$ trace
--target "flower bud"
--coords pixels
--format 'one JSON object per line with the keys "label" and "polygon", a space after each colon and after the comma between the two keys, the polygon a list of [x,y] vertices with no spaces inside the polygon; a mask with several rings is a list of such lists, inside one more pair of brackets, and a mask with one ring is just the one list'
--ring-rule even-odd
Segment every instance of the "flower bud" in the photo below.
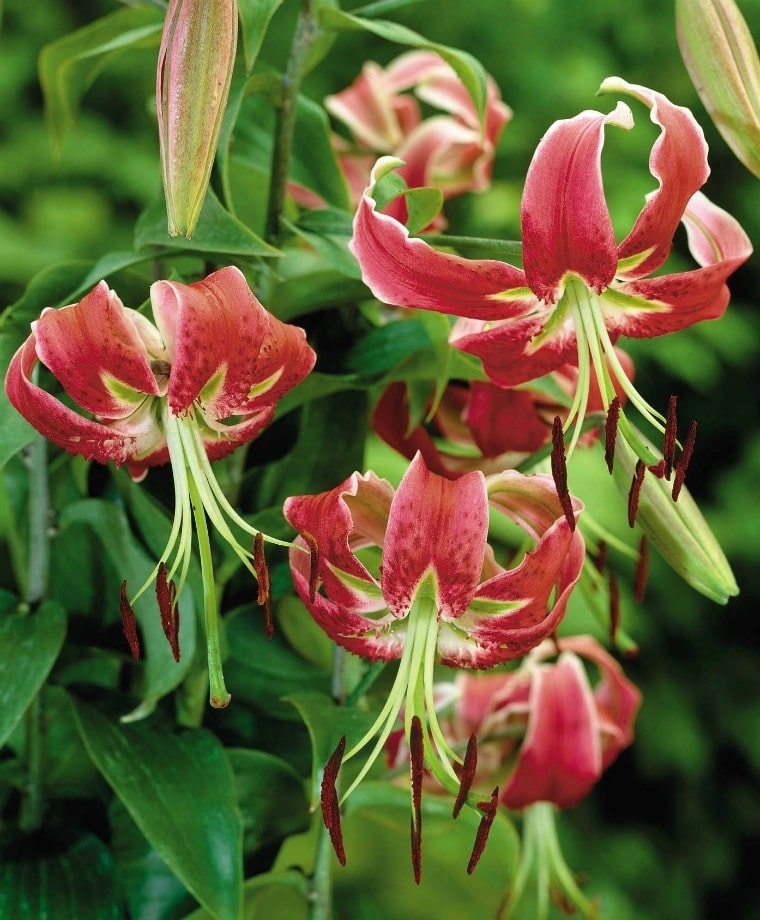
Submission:
{"label": "flower bud", "polygon": [[726,142],[741,162],[756,176],[760,176],[760,63],[755,45],[746,23],[733,0],[676,0],[676,23],[680,50],[690,76],[707,111]]}
{"label": "flower bud", "polygon": [[[739,591],[728,561],[694,500],[686,488],[681,488],[677,502],[672,497],[673,482],[646,469],[641,482],[635,520],[651,543],[666,561],[691,587],[718,603],[724,604]],[[615,447],[613,477],[624,495],[629,494],[630,486],[636,475],[638,456],[618,431]]]}
{"label": "flower bud", "polygon": [[205,198],[229,91],[236,51],[238,22],[237,0],[170,0],[165,21],[157,68],[156,98],[163,179],[170,235],[192,236]]}

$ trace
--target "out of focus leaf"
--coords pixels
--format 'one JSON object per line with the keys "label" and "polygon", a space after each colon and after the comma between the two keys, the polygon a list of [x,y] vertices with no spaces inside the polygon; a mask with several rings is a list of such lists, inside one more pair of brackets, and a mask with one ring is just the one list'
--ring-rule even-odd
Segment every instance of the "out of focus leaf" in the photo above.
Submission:
{"label": "out of focus leaf", "polygon": [[270,22],[272,18],[282,4],[284,0],[238,0],[238,6],[241,25],[241,34],[244,50],[246,72],[250,72],[255,64]]}
{"label": "out of focus leaf", "polygon": [[221,744],[207,731],[195,730],[176,735],[157,731],[145,723],[118,726],[90,707],[78,704],[76,712],[83,740],[93,760],[149,842],[193,895],[219,920],[240,920],[242,900],[242,831],[235,796],[234,778]]}
{"label": "out of focus leaf", "polygon": [[[289,870],[282,872],[272,872],[259,875],[246,881],[244,888],[244,920],[307,920],[311,915],[311,902],[309,882],[303,874],[293,870]],[[215,920],[206,910],[200,909],[187,916],[182,920]]]}

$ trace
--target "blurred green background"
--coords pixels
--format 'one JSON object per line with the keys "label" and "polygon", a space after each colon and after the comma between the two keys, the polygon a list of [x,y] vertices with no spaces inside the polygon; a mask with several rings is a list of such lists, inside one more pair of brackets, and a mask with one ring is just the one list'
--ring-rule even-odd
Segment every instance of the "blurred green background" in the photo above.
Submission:
{"label": "blurred green background", "polygon": [[[670,393],[679,393],[681,420],[697,418],[701,428],[688,481],[733,564],[742,594],[722,608],[694,593],[663,566],[655,564],[645,604],[637,612],[627,603],[627,624],[640,644],[641,654],[626,667],[645,692],[636,743],[604,778],[594,795],[561,823],[569,865],[591,877],[590,888],[613,919],[700,920],[760,917],[760,896],[752,846],[760,835],[760,661],[756,620],[760,599],[760,444],[757,386],[760,328],[756,307],[759,266],[756,257],[732,279],[733,302],[725,319],[670,338],[634,344],[638,387],[654,406],[664,406]],[[159,190],[157,139],[154,131],[152,50],[125,55],[102,72],[87,94],[80,120],[56,157],[45,127],[36,72],[37,56],[42,45],[121,6],[110,0],[5,0],[0,39],[0,305],[12,304],[34,273],[55,262],[130,248],[135,218]],[[708,135],[713,173],[704,191],[738,218],[754,241],[760,240],[760,184],[737,163],[708,120],[679,58],[671,4],[650,0],[623,4],[593,0],[473,0],[460,4],[412,3],[393,17],[431,38],[472,52],[495,78],[515,115],[500,143],[491,192],[450,203],[448,213],[455,232],[517,239],[520,189],[534,147],[551,122],[590,107],[611,110],[614,101],[594,96],[601,81],[612,73],[654,88],[694,110]],[[607,192],[618,233],[625,234],[652,182],[645,165],[654,135],[645,110],[636,106],[637,127],[631,134],[609,130],[604,164]],[[359,32],[340,35],[332,52],[307,79],[303,90],[317,100],[348,85],[367,58],[384,64],[401,50]],[[269,42],[272,59],[284,45],[295,2],[286,0]],[[755,34],[760,36],[760,1],[740,4]],[[679,256],[686,265],[684,240],[679,238]]]}

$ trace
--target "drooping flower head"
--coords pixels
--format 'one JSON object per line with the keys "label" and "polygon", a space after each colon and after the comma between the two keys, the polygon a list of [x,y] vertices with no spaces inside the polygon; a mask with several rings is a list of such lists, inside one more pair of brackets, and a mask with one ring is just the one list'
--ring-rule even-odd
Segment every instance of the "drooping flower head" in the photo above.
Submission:
{"label": "drooping flower head", "polygon": [[[9,401],[45,437],[68,452],[105,463],[125,464],[135,481],[143,478],[151,466],[171,462],[176,507],[169,541],[152,576],[129,603],[123,587],[122,612],[128,619],[132,603],[154,579],[166,630],[176,638],[176,600],[185,581],[191,559],[193,523],[199,543],[205,589],[212,704],[225,705],[229,698],[222,679],[206,516],[253,574],[264,575],[261,535],[233,510],[217,482],[210,463],[254,439],[271,422],[278,399],[306,376],[316,360],[301,329],[281,323],[261,306],[238,269],[227,267],[192,285],[160,280],[150,287],[155,325],[137,311],[126,307],[103,281],[79,302],[59,309],[46,309],[32,325],[32,333],[10,362],[5,385]],[[88,414],[82,415],[36,384],[34,370],[39,361],[51,371],[73,402]],[[256,552],[241,546],[230,525],[257,541]]]}
{"label": "drooping flower head", "polygon": [[[496,144],[503,128],[511,117],[511,111],[501,100],[499,90],[492,78],[488,77],[484,127],[461,80],[449,64],[433,51],[412,51],[401,55],[384,68],[368,61],[352,85],[325,100],[326,109],[349,129],[351,141],[334,134],[334,143],[341,167],[347,180],[353,206],[358,205],[377,156],[390,153],[404,160],[399,172],[409,188],[432,186],[440,189],[445,199],[470,191],[481,191],[489,186]],[[303,189],[292,187],[296,199],[307,206],[316,204]],[[395,215],[404,220],[406,212],[402,198],[392,205]],[[439,109],[437,113],[424,118],[420,102]]]}
{"label": "drooping flower head", "polygon": [[[299,534],[290,555],[291,570],[298,595],[323,630],[345,649],[375,661],[399,660],[397,676],[377,722],[341,759],[351,759],[376,737],[372,753],[343,798],[348,797],[380,754],[403,706],[405,736],[412,752],[412,789],[418,789],[423,762],[446,790],[456,796],[459,809],[467,796],[468,782],[454,769],[463,759],[444,738],[434,712],[433,669],[436,662],[453,667],[486,668],[524,655],[557,628],[582,567],[585,546],[579,532],[570,525],[551,478],[508,471],[486,478],[479,471],[467,473],[455,481],[431,473],[417,454],[396,490],[373,473],[355,474],[334,489],[318,495],[288,498],[283,513]],[[512,569],[499,566],[487,541],[489,506],[515,521],[535,544]],[[328,789],[323,788],[323,811],[335,843],[338,838],[337,811]],[[471,779],[474,751],[462,766],[462,776]],[[413,860],[419,875],[419,839],[413,835]],[[574,514],[580,513],[580,502],[573,502]],[[415,815],[420,803],[414,795]],[[329,775],[338,773],[333,762]]]}
{"label": "drooping flower head", "polygon": [[[522,200],[523,270],[496,260],[471,260],[434,250],[421,239],[411,239],[405,227],[392,215],[377,210],[374,186],[399,164],[388,157],[377,162],[355,218],[352,249],[361,266],[363,278],[376,297],[388,303],[462,316],[452,331],[451,344],[481,358],[489,379],[506,388],[543,376],[572,361],[579,367],[579,382],[564,428],[573,430],[572,450],[581,428],[575,423],[585,415],[592,370],[596,374],[605,408],[614,407],[616,384],[651,425],[664,432],[666,419],[646,404],[622,370],[612,345],[620,336],[649,337],[670,333],[723,314],[730,298],[725,279],[750,256],[751,244],[735,220],[698,192],[708,175],[705,138],[690,112],[651,90],[612,77],[603,83],[602,91],[626,93],[647,105],[660,134],[652,149],[649,166],[659,186],[650,193],[629,234],[617,244],[602,185],[601,154],[607,125],[629,129],[633,123],[631,110],[622,102],[609,114],[591,110],[553,124],[539,144],[528,171]],[[700,266],[690,271],[652,276],[667,260],[679,221],[685,225],[691,252]],[[644,464],[657,464],[656,458],[620,414],[620,428]]]}

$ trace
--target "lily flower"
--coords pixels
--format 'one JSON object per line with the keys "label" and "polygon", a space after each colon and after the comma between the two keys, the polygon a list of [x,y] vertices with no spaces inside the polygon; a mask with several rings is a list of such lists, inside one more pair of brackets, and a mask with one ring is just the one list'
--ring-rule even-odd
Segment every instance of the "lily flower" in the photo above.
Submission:
{"label": "lily flower", "polygon": [[[266,584],[262,539],[268,540],[242,518],[228,502],[212,471],[211,463],[254,439],[271,422],[278,399],[310,373],[316,358],[301,329],[281,323],[259,303],[239,270],[229,266],[192,285],[158,280],[150,290],[155,325],[137,311],[125,307],[117,295],[102,281],[78,303],[58,309],[46,309],[32,325],[32,333],[10,361],[5,383],[8,400],[45,437],[68,452],[103,463],[125,464],[133,479],[142,480],[150,467],[170,462],[174,479],[175,511],[169,539],[153,574],[129,601],[122,585],[122,613],[134,653],[137,649],[131,604],[155,581],[161,615],[176,658],[177,599],[185,582],[191,560],[193,524],[198,542],[203,576],[212,706],[225,706],[229,701],[222,674],[211,551],[206,517],[260,583]],[[70,399],[88,415],[81,414],[38,385],[34,370],[40,362],[57,378]],[[254,550],[240,544],[236,530],[253,542]]]}
{"label": "lily flower", "polygon": [[[675,105],[661,94],[615,77],[605,80],[600,90],[628,94],[646,105],[661,134],[651,149],[649,167],[659,187],[650,193],[629,234],[617,244],[604,194],[600,160],[607,125],[630,129],[634,123],[629,107],[621,101],[609,115],[593,110],[554,123],[540,142],[528,170],[522,201],[523,269],[497,260],[472,260],[435,250],[422,239],[411,239],[406,228],[393,215],[377,210],[375,184],[399,165],[397,160],[382,157],[376,164],[355,217],[351,247],[372,294],[387,303],[461,316],[451,333],[452,345],[481,358],[488,377],[499,386],[511,387],[545,375],[570,362],[578,365],[578,386],[563,430],[574,430],[568,453],[574,448],[587,407],[590,380],[596,374],[605,410],[614,402],[617,385],[651,426],[665,432],[665,418],[647,404],[626,376],[612,346],[620,336],[651,337],[681,330],[699,321],[721,317],[730,299],[726,279],[751,255],[751,243],[737,222],[698,191],[708,177],[707,147],[701,130],[689,110]],[[689,271],[652,276],[667,260],[679,221],[686,226],[690,250],[700,267]],[[626,438],[644,462],[653,465],[657,460],[621,414],[618,421]]]}
{"label": "lily flower", "polygon": [[[299,534],[289,555],[296,592],[321,628],[344,649],[374,661],[399,660],[397,675],[376,723],[349,751],[339,748],[325,770],[332,783],[323,784],[323,814],[339,857],[343,853],[334,783],[340,763],[356,756],[375,740],[369,757],[340,801],[346,800],[377,760],[403,708],[404,733],[412,755],[413,825],[412,852],[416,878],[420,872],[419,796],[423,762],[445,790],[457,797],[456,814],[465,802],[474,770],[475,742],[464,760],[445,738],[436,716],[433,680],[435,662],[451,667],[487,668],[520,657],[556,630],[583,565],[584,543],[579,531],[572,529],[551,477],[509,471],[487,478],[477,470],[451,480],[432,474],[418,453],[396,489],[373,473],[354,474],[329,492],[287,499],[283,514]],[[517,523],[535,545],[513,568],[499,566],[487,541],[489,506]],[[472,869],[485,842],[484,838],[473,852]],[[485,822],[493,808],[481,802]],[[575,515],[583,506],[572,499]]]}
{"label": "lily flower", "polygon": [[[495,148],[502,130],[511,117],[511,110],[502,102],[496,82],[488,76],[485,122],[483,126],[469,95],[454,69],[433,51],[415,50],[401,55],[384,68],[373,62],[365,63],[360,74],[351,86],[325,100],[326,110],[349,129],[350,141],[336,134],[332,141],[348,184],[352,203],[358,205],[376,159],[382,154],[393,154],[405,161],[399,172],[409,188],[428,186],[439,188],[446,199],[471,191],[483,191],[490,183]],[[291,185],[291,190],[299,203],[311,207],[323,204],[305,189]],[[402,198],[392,204],[399,219],[405,219],[406,210]],[[439,111],[423,118],[420,101]]]}

